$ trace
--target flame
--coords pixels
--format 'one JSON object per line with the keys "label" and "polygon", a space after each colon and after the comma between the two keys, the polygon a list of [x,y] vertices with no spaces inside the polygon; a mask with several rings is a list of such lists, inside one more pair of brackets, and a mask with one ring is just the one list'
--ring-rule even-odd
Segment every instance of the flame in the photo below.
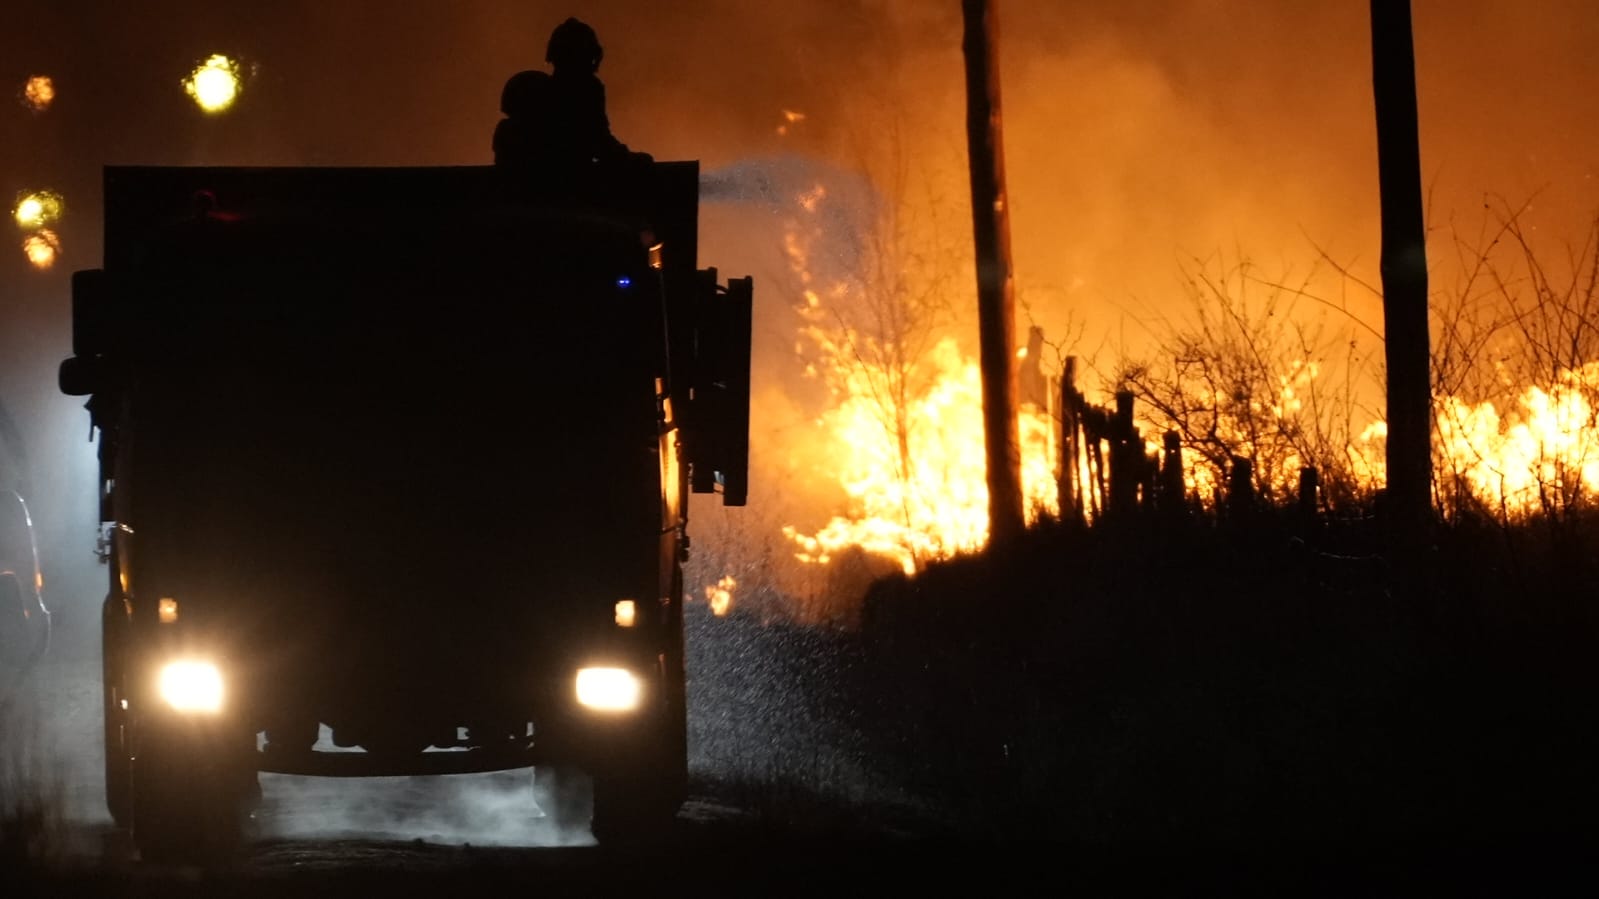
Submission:
{"label": "flame", "polygon": [[49,229],[41,229],[25,237],[22,246],[23,251],[29,262],[37,269],[46,270],[52,267],[60,254],[60,244],[56,234]]}
{"label": "flame", "polygon": [[737,585],[735,578],[730,575],[723,575],[716,584],[705,587],[705,594],[714,615],[718,617],[723,617],[727,615],[731,608],[733,600],[733,592]]}
{"label": "flame", "polygon": [[242,88],[243,80],[241,70],[237,62],[222,54],[214,54],[196,67],[182,83],[186,92],[206,114],[215,114],[225,111],[233,105]]}
{"label": "flame", "polygon": [[20,98],[23,106],[35,113],[42,113],[51,106],[55,98],[55,88],[52,79],[48,76],[36,75],[31,77],[25,82]]}
{"label": "flame", "polygon": [[26,230],[35,230],[52,224],[61,217],[64,211],[64,201],[60,194],[47,190],[43,190],[21,194],[12,214],[18,226]]}
{"label": "flame", "polygon": [[[797,350],[805,357],[806,373],[828,385],[831,403],[813,422],[818,460],[843,491],[847,506],[813,534],[791,525],[782,528],[801,562],[824,565],[849,546],[893,560],[908,574],[929,561],[980,549],[988,539],[988,500],[980,367],[950,335],[936,338],[927,353],[911,353],[908,333],[862,333],[837,313],[849,304],[878,303],[879,320],[894,320],[896,297],[866,295],[885,287],[864,283],[856,272],[834,277],[814,269],[811,257],[828,191],[818,184],[795,197],[796,211],[784,233],[784,250],[798,285],[796,309],[802,322]],[[1021,411],[1019,426],[1023,490],[1029,520],[1058,512],[1055,471],[1055,424],[1049,410],[1028,404]]]}
{"label": "flame", "polygon": [[[897,443],[884,429],[867,371],[845,373],[846,388],[840,402],[817,421],[851,505],[849,513],[836,515],[816,533],[808,535],[789,525],[783,533],[800,547],[795,557],[806,563],[827,564],[839,551],[852,546],[895,560],[908,575],[926,562],[980,549],[988,538],[988,502],[980,372],[978,364],[964,355],[953,338],[943,338],[928,357],[915,363],[933,372],[930,389],[910,401],[909,471],[903,477]],[[1027,406],[1020,417],[1023,492],[1030,520],[1059,511],[1055,489],[1053,420],[1048,414]]]}
{"label": "flame", "polygon": [[1444,397],[1434,403],[1439,477],[1466,486],[1476,499],[1512,515],[1524,515],[1543,510],[1561,510],[1599,494],[1599,360],[1574,369],[1563,370],[1548,384],[1524,387],[1502,411],[1491,401],[1472,404],[1455,397]]}

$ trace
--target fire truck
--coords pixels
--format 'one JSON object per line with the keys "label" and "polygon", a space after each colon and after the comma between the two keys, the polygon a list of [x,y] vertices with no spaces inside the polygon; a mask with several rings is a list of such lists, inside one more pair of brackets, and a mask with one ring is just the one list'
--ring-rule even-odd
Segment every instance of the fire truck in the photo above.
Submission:
{"label": "fire truck", "polygon": [[632,168],[535,174],[491,168],[295,168],[108,167],[104,173],[104,267],[72,276],[73,354],[59,369],[60,389],[86,400],[98,444],[101,535],[110,578],[102,612],[106,805],[146,859],[185,860],[235,849],[264,772],[319,776],[436,775],[516,769],[592,777],[591,829],[600,842],[646,838],[673,818],[687,781],[682,564],[688,556],[688,495],[712,494],[733,507],[746,502],[752,282],[697,267],[698,163],[662,162]]}

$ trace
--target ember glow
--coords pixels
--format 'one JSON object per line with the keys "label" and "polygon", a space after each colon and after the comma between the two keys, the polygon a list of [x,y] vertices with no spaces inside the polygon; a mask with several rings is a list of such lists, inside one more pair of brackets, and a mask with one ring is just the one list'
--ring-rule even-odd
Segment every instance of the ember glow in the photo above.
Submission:
{"label": "ember glow", "polygon": [[723,575],[716,584],[705,587],[705,595],[714,615],[718,617],[726,616],[731,609],[734,596],[734,591],[737,586],[736,579],[730,575]]}
{"label": "ember glow", "polygon": [[242,73],[237,62],[222,54],[215,54],[195,68],[182,83],[185,90],[201,109],[208,114],[216,114],[225,111],[233,105],[242,88]]}
{"label": "ember glow", "polygon": [[30,264],[41,270],[48,270],[54,265],[60,253],[60,245],[58,237],[49,229],[41,229],[25,237],[22,245],[22,249]]}
{"label": "ember glow", "polygon": [[779,136],[786,136],[789,134],[791,127],[804,121],[806,118],[805,113],[791,110],[783,110],[782,115],[783,119],[783,123],[777,127],[776,132]]}
{"label": "ember glow", "polygon": [[56,95],[53,81],[49,76],[37,75],[29,78],[21,91],[20,99],[24,107],[35,113],[41,113],[47,110],[52,104]]}

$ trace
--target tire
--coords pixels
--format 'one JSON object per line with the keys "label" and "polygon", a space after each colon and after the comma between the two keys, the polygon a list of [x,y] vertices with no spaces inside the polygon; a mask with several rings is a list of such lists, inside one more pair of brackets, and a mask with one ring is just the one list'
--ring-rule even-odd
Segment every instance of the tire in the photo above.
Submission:
{"label": "tire", "polygon": [[236,765],[214,756],[207,756],[172,745],[142,751],[130,764],[132,828],[133,841],[144,863],[225,866],[233,861],[242,845],[249,796],[248,779],[241,777]]}
{"label": "tire", "polygon": [[660,842],[669,834],[681,801],[675,790],[671,774],[663,777],[659,771],[645,772],[635,769],[597,773],[593,778],[593,808],[591,828],[595,840],[603,845],[632,845]]}
{"label": "tire", "polygon": [[107,809],[114,823],[125,830],[131,826],[131,770],[125,737],[126,715],[121,706],[123,677],[122,670],[122,630],[126,625],[114,611],[113,603],[108,599],[102,609],[102,693],[105,791]]}

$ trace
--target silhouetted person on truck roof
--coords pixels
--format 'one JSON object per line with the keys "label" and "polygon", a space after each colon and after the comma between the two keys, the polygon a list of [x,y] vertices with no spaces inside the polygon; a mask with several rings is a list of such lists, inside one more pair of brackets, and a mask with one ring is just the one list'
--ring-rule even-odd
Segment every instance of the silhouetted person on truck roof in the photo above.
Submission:
{"label": "silhouetted person on truck roof", "polygon": [[544,71],[528,70],[512,76],[502,89],[501,110],[505,116],[496,127],[493,139],[493,148],[496,165],[545,165],[554,161],[555,153],[549,134],[552,100],[551,76]]}
{"label": "silhouetted person on truck roof", "polygon": [[592,27],[571,17],[554,29],[547,45],[546,60],[553,66],[553,74],[527,70],[512,76],[502,92],[501,111],[508,117],[495,129],[494,146],[497,165],[528,165],[643,164],[653,161],[649,154],[633,152],[610,132],[604,86],[596,74],[604,53]]}

